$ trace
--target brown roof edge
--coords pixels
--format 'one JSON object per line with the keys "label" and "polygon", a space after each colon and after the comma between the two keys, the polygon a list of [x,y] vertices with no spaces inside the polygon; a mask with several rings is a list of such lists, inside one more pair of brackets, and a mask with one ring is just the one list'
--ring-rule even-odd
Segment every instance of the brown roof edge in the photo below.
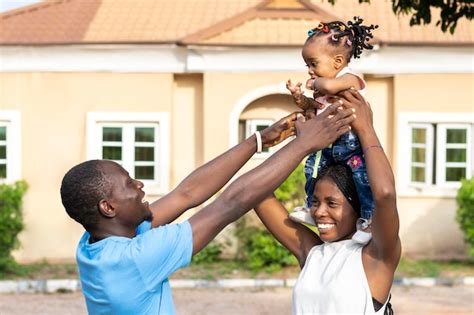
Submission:
{"label": "brown roof edge", "polygon": [[252,17],[256,15],[258,8],[259,8],[269,2],[269,0],[264,0],[264,1],[238,14],[214,24],[209,27],[199,30],[196,32],[186,36],[178,41],[180,43],[185,45],[189,43],[198,42],[203,39],[207,38],[220,33],[225,30],[238,25],[242,23]]}
{"label": "brown roof edge", "polygon": [[29,43],[22,42],[0,43],[0,47],[17,46],[34,46],[38,47],[47,46],[80,46],[103,45],[169,45],[184,46],[175,41],[108,41],[86,42],[70,42],[45,42],[37,43],[27,42]]}
{"label": "brown roof edge", "polygon": [[300,0],[301,4],[302,3],[309,8],[322,17],[326,18],[327,20],[322,22],[328,22],[333,21],[340,20],[340,18],[333,14],[316,5],[315,5],[308,0]]}
{"label": "brown roof edge", "polygon": [[0,19],[5,19],[19,15],[24,14],[26,14],[36,10],[43,9],[66,2],[70,2],[72,0],[51,0],[47,1],[44,1],[37,3],[25,6],[15,9],[0,13]]}
{"label": "brown roof edge", "polygon": [[270,0],[263,0],[263,1],[252,7],[230,18],[224,20],[204,29],[198,31],[179,40],[179,43],[183,45],[190,44],[197,44],[201,41],[221,33],[226,30],[230,29],[251,19],[257,17],[280,17],[282,14],[289,17],[302,18],[315,18],[316,16],[324,20],[329,21],[338,20],[339,18],[307,0],[299,0],[307,10],[307,11],[283,9],[281,10],[274,9],[270,10],[265,7],[273,1]]}

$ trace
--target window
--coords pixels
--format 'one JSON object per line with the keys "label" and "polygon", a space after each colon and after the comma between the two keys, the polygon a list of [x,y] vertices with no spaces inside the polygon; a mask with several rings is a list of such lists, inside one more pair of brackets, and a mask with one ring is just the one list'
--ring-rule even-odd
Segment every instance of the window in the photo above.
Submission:
{"label": "window", "polygon": [[20,179],[21,177],[21,152],[20,113],[16,111],[0,111],[0,182],[11,183]]}
{"label": "window", "polygon": [[[264,129],[273,124],[274,120],[264,119],[249,119],[245,120],[239,120],[239,138],[240,142],[246,139],[252,135],[257,131],[260,131]],[[266,157],[272,151],[268,148],[263,148],[261,153],[256,156],[262,157]]]}
{"label": "window", "polygon": [[168,114],[161,113],[88,113],[88,159],[96,158],[112,160],[122,165],[129,173],[131,177],[142,181],[145,185],[145,191],[154,194],[166,193],[168,188],[168,155],[169,151],[168,142]]}
{"label": "window", "polygon": [[473,121],[471,113],[449,114],[429,114],[406,113],[400,114],[399,141],[399,165],[400,181],[405,191],[413,189],[418,192],[431,192],[438,194],[440,189],[446,192],[452,189],[447,195],[452,195],[454,189],[459,188],[461,178],[471,178],[473,171],[473,163],[472,159],[473,147]]}

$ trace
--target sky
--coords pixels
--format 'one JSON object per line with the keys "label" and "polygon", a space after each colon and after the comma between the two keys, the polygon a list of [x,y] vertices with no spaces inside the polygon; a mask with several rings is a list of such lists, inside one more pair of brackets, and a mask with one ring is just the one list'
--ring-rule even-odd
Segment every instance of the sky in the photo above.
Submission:
{"label": "sky", "polygon": [[37,0],[0,0],[0,12],[3,12],[9,10],[15,9],[22,6],[33,4],[41,1]]}

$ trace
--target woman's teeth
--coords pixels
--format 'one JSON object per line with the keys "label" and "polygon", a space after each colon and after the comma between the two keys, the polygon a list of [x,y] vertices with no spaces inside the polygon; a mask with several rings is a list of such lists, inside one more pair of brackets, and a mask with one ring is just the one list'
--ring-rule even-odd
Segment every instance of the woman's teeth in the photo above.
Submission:
{"label": "woman's teeth", "polygon": [[335,224],[325,224],[320,223],[316,225],[318,226],[317,227],[319,230],[323,229],[327,229],[331,228],[335,226]]}

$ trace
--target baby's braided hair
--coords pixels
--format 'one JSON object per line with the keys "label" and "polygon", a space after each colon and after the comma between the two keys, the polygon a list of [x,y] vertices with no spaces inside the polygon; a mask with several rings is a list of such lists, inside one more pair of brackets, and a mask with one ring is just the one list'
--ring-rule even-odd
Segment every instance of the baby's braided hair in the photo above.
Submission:
{"label": "baby's braided hair", "polygon": [[378,27],[378,25],[369,25],[371,26],[362,25],[363,19],[360,17],[354,17],[354,21],[348,21],[347,25],[340,21],[334,21],[328,23],[320,22],[317,27],[308,31],[308,37],[307,42],[312,38],[326,34],[330,34],[329,43],[335,46],[340,46],[342,38],[347,37],[343,44],[350,52],[348,57],[359,58],[363,49],[373,49],[373,45],[369,44],[368,41],[373,38],[372,31]]}

